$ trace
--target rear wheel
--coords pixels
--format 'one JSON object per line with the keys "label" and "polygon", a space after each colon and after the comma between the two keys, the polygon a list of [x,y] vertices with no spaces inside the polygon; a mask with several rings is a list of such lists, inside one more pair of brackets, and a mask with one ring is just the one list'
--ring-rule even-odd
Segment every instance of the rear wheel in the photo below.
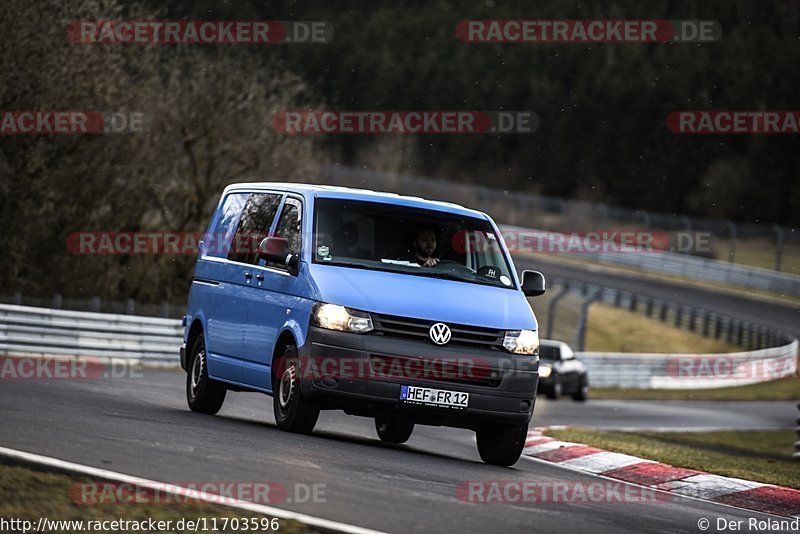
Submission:
{"label": "rear wheel", "polygon": [[485,463],[500,466],[510,466],[517,462],[522,452],[527,436],[527,426],[510,424],[487,424],[477,430],[476,434],[478,450],[481,458]]}
{"label": "rear wheel", "polygon": [[206,351],[203,334],[199,334],[193,345],[190,360],[189,372],[187,372],[186,391],[188,405],[192,411],[209,414],[215,414],[222,408],[227,390],[225,385],[209,378],[208,373]]}
{"label": "rear wheel", "polygon": [[273,377],[273,407],[275,419],[278,427],[289,432],[307,434],[312,432],[318,419],[319,413],[319,408],[304,397],[300,388],[299,377],[299,359],[296,345],[290,344],[285,349],[277,364],[277,371]]}
{"label": "rear wheel", "polygon": [[398,444],[405,443],[410,437],[414,428],[414,423],[405,419],[395,417],[379,416],[375,418],[375,425],[378,436],[383,442]]}

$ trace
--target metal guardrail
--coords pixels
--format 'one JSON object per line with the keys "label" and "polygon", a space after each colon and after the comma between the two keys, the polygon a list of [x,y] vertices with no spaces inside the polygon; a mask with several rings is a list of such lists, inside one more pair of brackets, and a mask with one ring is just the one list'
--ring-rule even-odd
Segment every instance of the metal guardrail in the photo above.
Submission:
{"label": "metal guardrail", "polygon": [[797,371],[798,340],[773,348],[725,354],[642,354],[587,352],[578,353],[579,358],[586,364],[592,387],[617,387],[637,389],[705,389],[746,385],[795,375]]}
{"label": "metal guardrail", "polygon": [[[593,301],[607,304],[652,318],[706,337],[723,340],[749,350],[753,350],[786,345],[794,341],[794,337],[780,330],[766,325],[745,321],[735,317],[693,306],[637,293],[559,277],[549,277],[550,288],[561,287],[561,291],[569,292]],[[577,334],[573,342],[577,351],[585,351],[585,338]],[[557,310],[550,310],[550,321],[553,322],[553,314]],[[586,332],[578,324],[577,333]],[[587,318],[584,314],[580,321],[585,322]]]}
{"label": "metal guardrail", "polygon": [[[11,305],[0,305],[0,353],[135,360],[145,363],[178,365],[183,330],[178,320],[151,317],[81,312]],[[614,386],[638,388],[687,388],[720,387],[720,380],[713,380],[713,386],[697,378],[681,379],[670,366],[677,365],[675,358],[693,357],[698,355],[631,354],[619,353],[584,353],[580,356],[587,364],[593,386]],[[759,350],[714,356],[747,365],[753,363],[774,361],[785,371],[796,372],[797,340],[780,337],[776,331],[773,339],[784,341],[778,346]],[[629,295],[602,290],[603,300],[629,306],[637,301]],[[737,385],[756,381],[735,379]],[[575,285],[574,291],[584,291],[582,287]]]}
{"label": "metal guardrail", "polygon": [[136,359],[144,363],[179,364],[179,348],[182,342],[183,330],[179,320],[140,316],[71,311],[11,305],[0,305],[0,353],[15,354],[32,354],[56,356]]}
{"label": "metal guardrail", "polygon": [[[593,252],[585,250],[574,252],[566,249],[557,254],[605,264],[634,268],[660,274],[673,275],[725,284],[795,296],[800,296],[800,276],[783,273],[766,269],[671,252]],[[501,225],[501,231],[518,234],[533,234],[545,237],[565,236],[557,232],[549,232],[508,225]]]}

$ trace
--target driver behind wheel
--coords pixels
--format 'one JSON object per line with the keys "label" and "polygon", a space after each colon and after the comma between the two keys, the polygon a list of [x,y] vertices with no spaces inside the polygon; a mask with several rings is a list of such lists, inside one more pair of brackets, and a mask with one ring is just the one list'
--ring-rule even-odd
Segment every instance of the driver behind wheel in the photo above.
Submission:
{"label": "driver behind wheel", "polygon": [[406,258],[409,262],[416,263],[424,267],[432,267],[438,264],[440,260],[438,257],[434,257],[437,245],[436,232],[435,227],[428,225],[423,225],[416,229],[412,243],[412,247],[408,252],[408,257]]}

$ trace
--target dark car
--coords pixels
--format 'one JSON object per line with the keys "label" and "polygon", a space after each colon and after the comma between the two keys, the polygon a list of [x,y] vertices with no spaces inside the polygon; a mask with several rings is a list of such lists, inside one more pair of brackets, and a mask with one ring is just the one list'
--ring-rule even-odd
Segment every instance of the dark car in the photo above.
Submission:
{"label": "dark car", "polygon": [[570,346],[563,342],[550,340],[541,340],[539,355],[540,359],[538,392],[543,393],[550,399],[557,399],[562,395],[570,395],[575,401],[584,401],[588,398],[589,386],[588,372],[585,364],[576,358],[574,352]]}

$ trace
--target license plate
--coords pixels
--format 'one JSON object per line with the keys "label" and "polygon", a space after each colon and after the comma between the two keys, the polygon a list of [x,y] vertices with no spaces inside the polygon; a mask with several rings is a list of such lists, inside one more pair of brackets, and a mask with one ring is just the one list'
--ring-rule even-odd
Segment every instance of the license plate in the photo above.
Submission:
{"label": "license plate", "polygon": [[402,385],[400,393],[400,400],[407,402],[405,403],[429,406],[444,407],[456,409],[466,409],[468,405],[469,393],[423,387]]}

